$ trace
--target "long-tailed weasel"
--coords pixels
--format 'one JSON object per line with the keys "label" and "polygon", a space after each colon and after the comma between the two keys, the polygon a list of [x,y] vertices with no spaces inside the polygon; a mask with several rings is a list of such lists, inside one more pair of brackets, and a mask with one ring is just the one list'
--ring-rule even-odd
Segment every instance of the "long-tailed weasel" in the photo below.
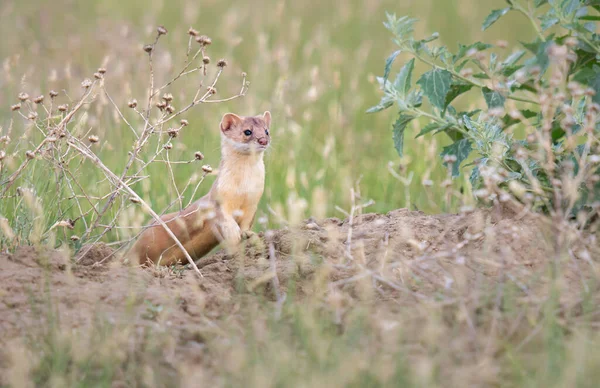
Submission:
{"label": "long-tailed weasel", "polygon": [[[221,242],[233,247],[241,240],[242,234],[251,228],[259,202],[264,190],[265,170],[263,156],[270,143],[269,131],[271,119],[270,112],[266,111],[263,115],[247,117],[243,117],[230,113],[224,115],[220,124],[221,136],[221,159],[217,177],[208,193],[185,209],[161,217],[185,248],[192,258],[197,259],[206,254]],[[139,264],[154,263],[164,265],[169,265],[179,262],[186,264],[184,253],[177,247],[172,239],[160,225],[155,222],[143,231],[130,251],[131,258]]]}

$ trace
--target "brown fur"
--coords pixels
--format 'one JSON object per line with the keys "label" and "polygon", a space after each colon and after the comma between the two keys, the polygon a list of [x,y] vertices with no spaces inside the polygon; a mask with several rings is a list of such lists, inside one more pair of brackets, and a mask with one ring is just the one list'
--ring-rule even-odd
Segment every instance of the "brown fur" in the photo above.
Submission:
{"label": "brown fur", "polygon": [[[263,115],[251,117],[241,117],[231,113],[225,114],[220,122],[221,136],[221,161],[217,177],[210,190],[207,194],[183,210],[165,215],[161,217],[193,258],[198,259],[223,242],[229,247],[237,244],[241,239],[241,234],[251,228],[259,202],[264,190],[265,169],[263,159],[264,151],[270,143],[269,129],[272,115],[266,111]],[[154,222],[141,234],[131,250],[132,259],[135,263],[144,264],[150,262],[163,265],[169,265],[179,262],[186,263],[185,256],[168,235],[162,226]],[[244,134],[246,130],[252,131],[250,135]]]}

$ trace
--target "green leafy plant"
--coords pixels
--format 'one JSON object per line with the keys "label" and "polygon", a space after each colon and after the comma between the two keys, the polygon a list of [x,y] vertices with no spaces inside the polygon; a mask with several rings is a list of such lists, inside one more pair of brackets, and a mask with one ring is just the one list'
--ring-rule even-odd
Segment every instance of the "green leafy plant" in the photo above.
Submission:
{"label": "green leafy plant", "polygon": [[[573,214],[584,207],[591,208],[600,198],[597,167],[593,167],[598,161],[598,114],[600,99],[600,36],[595,33],[600,10],[600,0],[536,0],[525,3],[514,0],[507,0],[508,7],[492,11],[482,24],[484,31],[508,13],[518,12],[528,19],[537,35],[536,40],[505,54],[508,42],[459,44],[456,52],[442,45],[436,45],[437,33],[421,40],[414,37],[415,19],[388,14],[384,26],[394,34],[394,41],[399,48],[386,59],[383,77],[377,78],[384,94],[379,104],[369,109],[370,114],[395,106],[400,114],[393,125],[393,143],[399,155],[403,155],[405,131],[411,120],[422,119],[429,121],[416,136],[444,133],[454,142],[442,150],[441,156],[454,177],[460,175],[460,166],[474,153],[476,157],[469,177],[475,192],[486,198],[493,193],[477,190],[490,187],[489,177],[493,175],[496,186],[510,189],[520,199],[547,210],[560,210],[561,214]],[[463,95],[479,103],[479,109],[468,111],[457,110],[456,98]],[[392,81],[390,77],[392,65],[401,53],[414,57],[407,61]],[[413,83],[413,75],[416,60],[430,68]],[[565,187],[573,188],[572,182],[576,188],[565,194]]]}

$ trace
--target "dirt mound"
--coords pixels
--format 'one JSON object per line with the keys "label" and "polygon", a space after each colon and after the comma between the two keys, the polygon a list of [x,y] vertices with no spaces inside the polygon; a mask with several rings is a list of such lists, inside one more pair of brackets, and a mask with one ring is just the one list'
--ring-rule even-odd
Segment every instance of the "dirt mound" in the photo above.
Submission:
{"label": "dirt mound", "polygon": [[[432,215],[400,209],[384,214],[362,214],[349,219],[308,220],[298,227],[262,233],[246,241],[243,253],[229,255],[221,251],[199,260],[198,264],[203,274],[202,278],[185,266],[143,269],[127,266],[116,260],[111,248],[103,244],[84,247],[73,261],[69,252],[21,247],[12,255],[0,255],[0,341],[23,336],[45,323],[48,317],[40,312],[45,305],[52,305],[60,316],[60,325],[71,330],[89,325],[95,315],[100,314],[111,322],[127,321],[143,327],[154,321],[167,322],[177,339],[177,357],[193,357],[201,341],[196,328],[208,320],[230,316],[238,310],[241,298],[250,293],[265,295],[269,300],[282,300],[293,283],[298,298],[308,295],[324,295],[338,289],[345,293],[344,298],[361,298],[376,291],[374,299],[385,310],[397,309],[404,303],[446,292],[451,293],[454,287],[467,287],[481,275],[492,278],[507,267],[523,268],[522,272],[516,271],[516,281],[529,275],[526,269],[545,263],[549,255],[548,244],[541,243],[549,233],[545,226],[533,218],[494,211],[481,211],[452,215]],[[377,287],[363,287],[364,279]]]}
{"label": "dirt mound", "polygon": [[82,247],[78,253],[76,257],[75,262],[80,265],[89,266],[87,265],[101,264],[106,263],[112,261],[115,257],[115,250],[111,248],[103,242],[92,244],[87,244]]}
{"label": "dirt mound", "polygon": [[[418,264],[419,270],[428,270],[429,287],[443,286],[443,260],[464,262],[475,271],[480,260],[492,260],[496,257],[510,258],[516,263],[531,265],[544,261],[547,255],[544,244],[537,244],[544,232],[532,219],[517,219],[489,212],[476,212],[459,215],[432,215],[400,209],[386,214],[365,214],[356,216],[352,221],[333,218],[318,221],[308,220],[298,228],[278,230],[267,234],[261,233],[247,241],[243,254],[229,255],[222,250],[197,262],[204,277],[200,278],[186,267],[163,267],[144,270],[124,266],[114,259],[114,251],[104,244],[83,247],[74,261],[69,260],[69,253],[55,250],[36,251],[34,247],[21,247],[13,254],[0,256],[0,294],[4,296],[0,309],[0,330],[5,333],[14,333],[23,327],[22,320],[29,315],[31,299],[43,299],[44,289],[51,289],[64,321],[76,326],[86,324],[92,309],[100,308],[115,317],[133,292],[135,299],[158,305],[178,303],[182,310],[170,316],[180,324],[190,323],[190,317],[204,313],[212,317],[227,313],[233,295],[242,292],[263,290],[271,299],[284,292],[290,279],[304,280],[296,284],[301,292],[311,292],[313,275],[318,271],[326,272],[327,281],[342,282],[364,269],[371,270],[390,266],[392,271]],[[493,275],[493,268],[487,268],[487,275]],[[26,321],[33,323],[31,315]]]}

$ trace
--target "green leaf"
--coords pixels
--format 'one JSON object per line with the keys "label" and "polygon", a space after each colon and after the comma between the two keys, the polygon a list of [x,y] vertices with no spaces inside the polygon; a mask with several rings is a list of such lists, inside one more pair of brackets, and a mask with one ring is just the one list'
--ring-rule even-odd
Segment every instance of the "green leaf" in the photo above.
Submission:
{"label": "green leaf", "polygon": [[559,7],[556,1],[551,2],[552,7],[562,14],[564,18],[570,19],[574,16],[578,9],[581,9],[581,0],[562,0]]}
{"label": "green leaf", "polygon": [[467,92],[472,89],[474,85],[466,83],[453,83],[448,93],[447,93],[444,105],[444,109],[455,99],[462,94],[463,94]]}
{"label": "green leaf", "polygon": [[388,108],[393,105],[393,101],[386,97],[384,97],[379,104],[370,108],[365,112],[368,113],[374,113],[379,112]]}
{"label": "green leaf", "polygon": [[394,87],[399,93],[401,97],[405,98],[408,94],[410,90],[412,82],[412,73],[414,68],[415,60],[414,58],[405,64],[398,74],[394,82]]}
{"label": "green leaf", "polygon": [[481,175],[480,174],[480,168],[486,165],[488,161],[488,158],[481,158],[480,160],[476,162],[476,166],[473,169],[470,176],[469,180],[473,189],[477,189],[481,184],[480,179]]}
{"label": "green leaf", "polygon": [[413,89],[408,95],[406,98],[406,103],[407,101],[408,106],[415,107],[420,107],[422,104],[422,94],[421,90]]}
{"label": "green leaf", "polygon": [[545,18],[541,18],[542,24],[541,22],[541,27],[542,31],[546,31],[547,30],[558,23],[560,20],[556,17],[543,17]]}
{"label": "green leaf", "polygon": [[432,122],[422,128],[415,138],[417,138],[431,132],[439,132],[444,131],[452,127],[452,123],[441,124],[436,122]]}
{"label": "green leaf", "polygon": [[502,64],[503,67],[512,66],[516,64],[525,54],[525,50],[518,50],[509,55],[506,59]]}
{"label": "green leaf", "polygon": [[[520,122],[520,120],[518,119],[514,119],[507,114],[502,118],[503,124],[505,128],[511,126]],[[537,116],[539,112],[537,112],[525,109],[527,110],[521,110],[521,114],[527,119],[529,119]]]}
{"label": "green leaf", "polygon": [[515,65],[511,66],[507,66],[502,68],[500,72],[503,76],[508,77],[515,73],[519,70],[525,66],[522,65]]}
{"label": "green leaf", "polygon": [[475,43],[468,45],[464,45],[459,43],[459,48],[458,52],[454,55],[453,60],[454,63],[458,62],[459,60],[463,58],[472,50],[478,51],[483,51],[487,49],[492,47],[492,45],[483,43],[481,42],[475,42]]}
{"label": "green leaf", "polygon": [[443,110],[445,106],[445,100],[450,88],[452,77],[451,73],[446,70],[441,70],[436,68],[422,75],[417,83],[420,85],[425,95],[429,100],[431,104]]}
{"label": "green leaf", "polygon": [[499,19],[511,10],[511,9],[512,8],[508,7],[507,8],[495,10],[492,11],[485,20],[482,26],[482,30],[486,30],[487,29]]}
{"label": "green leaf", "polygon": [[396,121],[393,125],[393,138],[394,146],[400,157],[403,157],[403,152],[404,134],[406,127],[414,118],[414,116],[400,114]]}
{"label": "green leaf", "polygon": [[485,73],[476,73],[478,74],[474,74],[473,77],[479,79],[490,79],[490,77]]}
{"label": "green leaf", "polygon": [[592,101],[596,103],[600,104],[600,66],[594,64],[592,68],[584,68],[574,76],[574,80],[591,88],[595,91],[595,95],[592,97]]}
{"label": "green leaf", "polygon": [[406,16],[401,17],[397,18],[395,14],[391,14],[387,14],[388,21],[384,22],[384,26],[394,34],[399,40],[403,41],[412,35],[414,31],[414,24],[416,21],[416,19],[412,19]]}
{"label": "green leaf", "polygon": [[490,71],[493,72],[496,70],[497,63],[498,59],[498,57],[496,53],[491,53],[490,55],[489,64],[488,66]]}
{"label": "green leaf", "polygon": [[531,51],[536,56],[530,59],[525,63],[529,66],[539,66],[541,70],[541,74],[543,75],[547,68],[549,64],[549,58],[547,52],[548,49],[554,42],[552,34],[551,36],[548,36],[547,41],[543,42],[538,39],[534,42],[530,43],[522,43],[524,47]]}
{"label": "green leaf", "polygon": [[[471,141],[468,139],[461,139],[450,145],[446,147],[444,147],[442,152],[440,155],[442,158],[447,155],[454,155],[456,158],[456,162],[452,166],[452,177],[458,176],[460,171],[459,169],[461,164],[469,155],[471,153],[472,147]],[[445,162],[444,165],[448,165]]]}
{"label": "green leaf", "polygon": [[389,56],[386,60],[383,78],[384,79],[384,83],[387,82],[388,77],[391,70],[391,67],[395,59],[401,52],[401,50],[397,50]]}
{"label": "green leaf", "polygon": [[534,4],[536,8],[537,7],[541,7],[540,6],[545,4],[549,1],[547,0],[535,0]]}
{"label": "green leaf", "polygon": [[505,97],[501,95],[501,94],[486,87],[485,86],[482,90],[483,95],[487,104],[488,108],[492,109],[493,108],[504,107]]}

